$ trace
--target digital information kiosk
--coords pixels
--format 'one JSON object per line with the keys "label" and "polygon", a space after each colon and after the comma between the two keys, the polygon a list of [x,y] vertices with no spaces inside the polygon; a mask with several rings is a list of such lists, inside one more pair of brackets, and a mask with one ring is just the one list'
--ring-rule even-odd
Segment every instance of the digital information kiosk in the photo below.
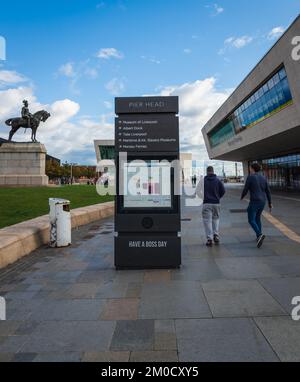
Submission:
{"label": "digital information kiosk", "polygon": [[181,242],[180,233],[181,229],[179,185],[180,181],[179,156],[179,142],[178,97],[140,97],[136,98],[115,98],[115,110],[117,117],[115,121],[115,151],[116,177],[115,240],[115,265],[117,269],[179,268],[181,264]]}

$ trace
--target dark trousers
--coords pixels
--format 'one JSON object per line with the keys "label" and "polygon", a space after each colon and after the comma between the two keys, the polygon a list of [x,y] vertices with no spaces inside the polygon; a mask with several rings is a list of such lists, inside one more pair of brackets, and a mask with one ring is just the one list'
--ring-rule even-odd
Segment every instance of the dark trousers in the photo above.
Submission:
{"label": "dark trousers", "polygon": [[250,202],[247,212],[248,212],[248,221],[251,226],[252,227],[256,234],[257,238],[262,234],[262,229],[261,216],[264,210],[265,206],[265,202]]}

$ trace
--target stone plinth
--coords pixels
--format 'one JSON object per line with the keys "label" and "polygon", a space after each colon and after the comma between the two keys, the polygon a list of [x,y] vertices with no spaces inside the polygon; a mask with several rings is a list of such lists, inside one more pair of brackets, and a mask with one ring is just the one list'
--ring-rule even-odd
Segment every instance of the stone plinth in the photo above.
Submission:
{"label": "stone plinth", "polygon": [[0,147],[0,187],[20,187],[43,186],[48,186],[48,178],[45,174],[46,154],[46,150],[44,145],[39,143],[3,143]]}

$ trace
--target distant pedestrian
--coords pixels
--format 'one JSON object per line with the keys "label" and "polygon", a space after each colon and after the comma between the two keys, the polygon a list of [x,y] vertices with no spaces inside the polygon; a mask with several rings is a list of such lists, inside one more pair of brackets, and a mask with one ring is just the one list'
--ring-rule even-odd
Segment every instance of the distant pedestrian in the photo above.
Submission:
{"label": "distant pedestrian", "polygon": [[196,187],[197,183],[197,177],[195,174],[193,177],[193,186]]}
{"label": "distant pedestrian", "polygon": [[250,225],[253,229],[257,237],[257,247],[260,249],[265,239],[265,236],[262,232],[262,227],[261,216],[264,210],[267,200],[271,212],[273,210],[271,194],[267,179],[261,174],[261,168],[259,164],[255,163],[250,166],[250,174],[247,179],[244,189],[242,193],[241,200],[244,199],[248,192],[250,192],[250,201],[247,212],[248,212],[248,221]]}
{"label": "distant pedestrian", "polygon": [[210,248],[213,244],[213,241],[217,246],[220,242],[219,230],[220,214],[220,202],[221,198],[225,195],[225,189],[223,184],[220,179],[216,176],[214,172],[214,168],[210,166],[207,169],[207,175],[204,179],[203,188],[204,186],[204,196],[202,214],[205,231],[207,239],[206,245]]}
{"label": "distant pedestrian", "polygon": [[194,174],[191,178],[193,188],[194,186],[195,188],[197,180],[195,175]]}

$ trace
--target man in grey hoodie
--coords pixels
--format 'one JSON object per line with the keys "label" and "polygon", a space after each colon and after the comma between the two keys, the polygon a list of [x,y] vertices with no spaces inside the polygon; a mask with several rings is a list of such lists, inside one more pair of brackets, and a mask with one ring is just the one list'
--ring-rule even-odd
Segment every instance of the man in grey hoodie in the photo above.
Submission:
{"label": "man in grey hoodie", "polygon": [[204,179],[204,196],[202,214],[204,226],[207,238],[207,243],[205,244],[209,247],[213,246],[213,241],[217,246],[220,242],[219,232],[220,210],[220,202],[221,198],[225,195],[225,189],[223,184],[219,178],[214,174],[214,168],[210,166],[207,169],[207,175]]}

